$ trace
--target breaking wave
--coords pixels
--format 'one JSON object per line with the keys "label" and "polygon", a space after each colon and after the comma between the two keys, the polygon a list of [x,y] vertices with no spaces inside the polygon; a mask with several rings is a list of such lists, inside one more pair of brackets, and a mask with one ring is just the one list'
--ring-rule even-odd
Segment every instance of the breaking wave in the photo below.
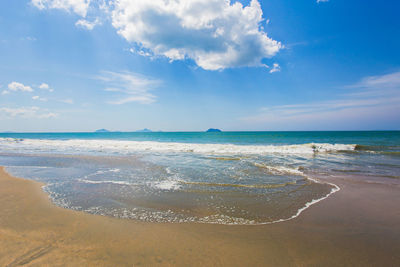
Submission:
{"label": "breaking wave", "polygon": [[[181,152],[207,154],[269,154],[273,153],[286,154],[304,154],[325,153],[345,151],[354,151],[358,145],[352,144],[309,143],[305,144],[285,145],[246,145],[224,144],[208,144],[188,143],[166,142],[144,141],[103,140],[90,140],[78,139],[62,140],[34,139],[0,138],[0,146],[1,150],[10,149],[28,152],[103,152],[127,154],[129,153],[146,151],[163,152]],[[227,158],[216,158],[222,160]]]}

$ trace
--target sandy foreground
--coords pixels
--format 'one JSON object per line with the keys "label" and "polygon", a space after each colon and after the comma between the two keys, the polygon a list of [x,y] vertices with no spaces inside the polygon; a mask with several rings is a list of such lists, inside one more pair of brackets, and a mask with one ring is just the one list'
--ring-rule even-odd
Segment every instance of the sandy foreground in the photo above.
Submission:
{"label": "sandy foreground", "polygon": [[1,167],[0,172],[0,266],[145,266],[338,266],[400,266],[400,184],[391,185],[367,183],[349,179],[337,179],[333,181],[343,189],[327,199],[316,204],[302,213],[298,218],[285,222],[261,226],[231,226],[200,224],[188,224],[146,223],[87,214],[54,206],[42,190],[40,183],[10,176]]}

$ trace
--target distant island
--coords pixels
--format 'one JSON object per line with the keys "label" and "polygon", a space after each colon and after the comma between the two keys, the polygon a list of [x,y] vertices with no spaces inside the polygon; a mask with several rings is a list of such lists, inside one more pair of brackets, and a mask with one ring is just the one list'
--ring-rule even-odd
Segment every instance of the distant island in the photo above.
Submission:
{"label": "distant island", "polygon": [[207,132],[223,132],[219,129],[211,128],[206,131]]}
{"label": "distant island", "polygon": [[148,132],[152,132],[152,130],[145,128],[141,130],[137,130],[136,132],[143,132],[141,133]]}
{"label": "distant island", "polygon": [[94,132],[98,133],[102,133],[111,132],[109,130],[105,129],[99,129]]}

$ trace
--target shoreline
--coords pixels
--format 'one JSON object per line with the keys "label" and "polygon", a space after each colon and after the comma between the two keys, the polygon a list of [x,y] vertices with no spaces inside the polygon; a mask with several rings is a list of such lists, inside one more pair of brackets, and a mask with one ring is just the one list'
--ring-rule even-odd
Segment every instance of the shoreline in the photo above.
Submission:
{"label": "shoreline", "polygon": [[[263,222],[251,222],[247,223],[235,222],[230,223],[230,222],[199,221],[175,222],[170,223],[194,223],[207,224],[233,226],[257,226],[274,224],[289,221],[295,219],[300,216],[303,212],[312,206],[328,198],[332,195],[340,191],[340,187],[332,182],[324,181],[318,178],[310,176],[299,170],[296,170],[296,175],[302,176],[304,179],[310,181],[308,182],[324,185],[328,185],[332,187],[330,191],[324,195],[318,198],[314,198],[304,203],[304,205],[296,210],[291,216],[284,218],[279,218],[271,221]],[[52,192],[46,190],[47,184],[42,182],[36,181],[42,184],[41,188],[43,192],[47,195],[50,201],[56,206],[69,210],[79,211],[93,215],[108,216],[103,214],[95,213],[90,212],[90,211],[72,208],[66,205],[63,205],[59,203],[57,204],[55,199],[51,197]],[[114,183],[128,185],[130,184],[126,182],[113,181],[109,181],[103,181],[95,182],[89,181],[92,183]],[[10,176],[14,176],[6,170],[7,167],[1,166],[2,170]],[[110,216],[115,218],[122,219],[132,219],[125,217]],[[132,220],[139,222],[150,222],[146,221],[133,219]],[[155,223],[169,223],[165,222],[155,221]],[[23,179],[32,181],[32,179],[26,178],[21,178]],[[88,180],[80,180],[86,182]],[[56,154],[51,156],[58,156]],[[220,185],[218,184],[212,184],[215,185]],[[69,156],[76,157],[71,155]]]}
{"label": "shoreline", "polygon": [[147,223],[88,214],[83,212],[64,209],[53,205],[39,182],[9,176],[1,166],[0,174],[0,266],[14,266],[20,264],[50,264],[54,266],[83,264],[87,265],[114,266],[150,265],[175,266],[191,265],[242,266],[246,265],[263,266],[304,266],[308,265],[341,266],[377,266],[381,265],[390,266],[400,265],[399,247],[400,243],[400,213],[397,208],[400,201],[400,187],[382,184],[374,185],[353,180],[339,179],[334,181],[342,190],[306,209],[297,218],[282,222],[265,225],[223,225],[186,223],[182,224],[164,223]]}

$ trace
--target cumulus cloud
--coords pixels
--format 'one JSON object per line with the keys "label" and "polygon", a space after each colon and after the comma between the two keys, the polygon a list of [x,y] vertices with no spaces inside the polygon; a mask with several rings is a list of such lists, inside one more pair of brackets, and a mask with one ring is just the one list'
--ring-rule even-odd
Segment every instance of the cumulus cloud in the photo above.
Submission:
{"label": "cumulus cloud", "polygon": [[94,21],[90,21],[83,19],[78,20],[75,24],[77,26],[83,28],[87,30],[93,30],[94,27],[98,25],[100,25],[100,21],[97,17]]}
{"label": "cumulus cloud", "polygon": [[55,91],[51,88],[50,87],[47,83],[43,83],[39,85],[39,89],[46,90],[50,92],[51,92]]}
{"label": "cumulus cloud", "polygon": [[[33,92],[34,90],[32,87],[32,86],[21,84],[23,83],[15,82],[15,81],[8,84],[8,90],[4,90],[0,93],[3,95],[9,94],[11,92],[19,92],[17,91],[24,92]],[[55,91],[46,83],[43,83],[38,86],[34,86],[34,87],[51,92]],[[39,98],[35,98],[38,96],[33,96],[35,97],[31,98],[35,100]]]}
{"label": "cumulus cloud", "polygon": [[[222,69],[248,66],[252,67],[267,66],[262,63],[262,59],[274,57],[283,47],[281,43],[269,37],[262,26],[263,20],[263,13],[258,0],[251,0],[250,4],[245,6],[238,1],[234,2],[229,0],[154,0],[150,1],[136,0],[101,1],[81,0],[31,0],[33,5],[40,9],[58,8],[73,12],[85,18],[89,8],[96,10],[111,20],[112,24],[119,34],[134,46],[132,50],[143,56],[156,57],[167,57],[170,61],[191,59],[200,67],[207,70],[222,70]],[[91,30],[101,22],[97,17],[93,22],[82,18],[76,22],[76,26]]]}
{"label": "cumulus cloud", "polygon": [[179,0],[172,1],[156,0],[151,1],[129,0],[115,1],[115,7],[112,13],[112,24],[126,40],[152,52],[156,56],[164,56],[172,60],[193,59],[199,67],[208,70],[218,70],[226,68],[249,66],[264,66],[260,61],[264,58],[271,58],[282,48],[282,44],[270,38],[260,25],[263,20],[261,6],[257,0],[253,0],[247,7],[238,2],[232,3],[227,0],[195,0],[191,1]]}
{"label": "cumulus cloud", "polygon": [[8,87],[9,91],[14,91],[14,92],[18,91],[25,92],[33,92],[33,91],[32,87],[25,85],[21,83],[17,82],[14,81],[9,84],[8,83]]}
{"label": "cumulus cloud", "polygon": [[280,72],[281,69],[279,64],[278,63],[274,63],[272,69],[271,68],[270,73],[279,72]]}
{"label": "cumulus cloud", "polygon": [[46,9],[60,9],[65,10],[69,12],[73,12],[83,17],[87,17],[86,16],[91,0],[32,0],[31,3],[36,7],[41,10]]}
{"label": "cumulus cloud", "polygon": [[48,90],[49,89],[49,85],[45,83],[43,83],[40,85],[39,86],[40,89],[44,89]]}
{"label": "cumulus cloud", "polygon": [[3,118],[14,118],[18,117],[23,118],[30,118],[45,119],[57,117],[59,115],[56,113],[50,112],[46,109],[42,109],[38,107],[34,106],[30,107],[25,107],[13,108],[1,107],[0,110],[0,116]]}
{"label": "cumulus cloud", "polygon": [[108,102],[111,104],[123,104],[131,102],[137,102],[143,104],[149,104],[155,102],[156,96],[149,92],[158,87],[162,82],[136,73],[128,72],[117,72],[103,71],[96,79],[103,81],[107,86],[104,91],[112,92],[119,95],[119,99],[114,100]]}

